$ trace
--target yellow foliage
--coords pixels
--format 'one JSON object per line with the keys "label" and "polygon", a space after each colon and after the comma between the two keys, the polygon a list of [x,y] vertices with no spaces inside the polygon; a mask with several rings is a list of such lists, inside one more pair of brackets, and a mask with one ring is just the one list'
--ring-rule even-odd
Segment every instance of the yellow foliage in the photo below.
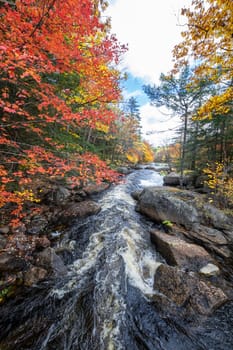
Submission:
{"label": "yellow foliage", "polygon": [[212,194],[216,195],[218,197],[224,202],[228,203],[232,205],[233,203],[233,178],[229,177],[225,171],[225,167],[223,163],[221,162],[216,162],[214,168],[209,167],[204,169],[203,170],[204,173],[208,175],[208,180],[204,181],[211,190],[212,190]]}
{"label": "yellow foliage", "polygon": [[134,151],[136,150],[130,150],[130,151],[126,153],[126,157],[128,161],[135,164],[138,163],[139,159],[139,155]]}
{"label": "yellow foliage", "polygon": [[147,163],[153,162],[154,160],[154,153],[151,147],[148,143],[144,141],[143,144],[143,161]]}
{"label": "yellow foliage", "polygon": [[28,200],[27,201],[39,203],[40,201],[40,199],[36,198],[32,190],[25,190],[23,191],[15,191],[14,193],[24,200]]}
{"label": "yellow foliage", "polygon": [[[207,77],[216,83],[231,82],[233,78],[233,54],[233,41],[232,37],[233,29],[233,0],[192,0],[192,5],[187,8],[183,8],[181,13],[185,18],[184,22],[187,22],[187,29],[182,34],[183,41],[174,47],[173,54],[176,60],[174,70],[176,72],[188,62],[191,58],[198,63],[195,73],[195,81],[202,80]],[[230,108],[232,108],[231,102],[233,98],[233,87],[231,86],[216,96],[212,96],[199,110],[196,119],[211,119],[213,114],[224,114],[229,113]]]}
{"label": "yellow foliage", "polygon": [[96,130],[101,131],[105,133],[108,133],[109,131],[109,125],[103,124],[105,123],[97,122],[96,123]]}

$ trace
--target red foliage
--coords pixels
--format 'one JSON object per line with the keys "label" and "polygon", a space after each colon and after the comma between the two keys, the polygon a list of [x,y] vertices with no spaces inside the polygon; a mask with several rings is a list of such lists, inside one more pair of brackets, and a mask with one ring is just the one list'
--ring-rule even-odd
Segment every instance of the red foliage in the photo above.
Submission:
{"label": "red foliage", "polygon": [[[65,128],[69,126],[78,127],[85,125],[95,129],[97,120],[108,124],[115,118],[114,113],[110,111],[107,104],[119,100],[120,92],[118,83],[119,77],[118,72],[109,66],[119,61],[119,57],[125,48],[119,45],[115,37],[105,34],[105,25],[95,13],[95,6],[93,0],[69,0],[65,1],[57,0],[16,0],[15,6],[5,5],[0,6],[0,139],[2,149],[0,155],[1,164],[0,173],[0,208],[9,203],[14,203],[13,213],[17,221],[22,215],[22,210],[25,197],[19,194],[31,186],[34,178],[40,176],[70,176],[76,184],[81,184],[89,179],[94,181],[113,180],[117,177],[98,157],[92,154],[74,154],[67,156],[62,151],[63,147],[53,136],[55,127]],[[57,93],[57,80],[55,84],[53,78],[65,74],[71,74],[77,72],[79,78],[80,91],[84,91],[88,99],[78,108],[71,108],[72,101],[67,102],[65,98]],[[71,94],[70,89],[66,89],[64,93]],[[88,101],[96,101],[95,107]]]}

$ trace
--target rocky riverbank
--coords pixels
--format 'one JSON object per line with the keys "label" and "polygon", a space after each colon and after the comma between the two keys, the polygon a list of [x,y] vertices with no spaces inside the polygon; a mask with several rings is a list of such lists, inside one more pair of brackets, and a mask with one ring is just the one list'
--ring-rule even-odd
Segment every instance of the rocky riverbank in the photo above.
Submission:
{"label": "rocky riverbank", "polygon": [[221,210],[208,203],[207,197],[197,193],[172,187],[149,187],[132,195],[138,200],[136,210],[149,217],[153,221],[160,225],[160,230],[151,230],[151,240],[157,250],[165,260],[166,264],[160,264],[156,271],[154,279],[154,287],[160,294],[155,296],[155,301],[163,311],[181,314],[192,314],[209,315],[220,306],[233,298],[233,215],[227,215]]}
{"label": "rocky riverbank", "polygon": [[109,188],[110,184],[104,183],[98,185],[92,184],[85,187],[81,190],[72,189],[67,186],[55,186],[41,196],[41,201],[37,206],[38,212],[30,211],[30,203],[28,210],[28,215],[24,218],[19,226],[15,228],[8,226],[0,226],[0,303],[18,291],[22,286],[26,286],[30,287],[47,278],[53,276],[65,274],[66,270],[65,264],[54,247],[54,243],[60,238],[64,229],[72,224],[73,220],[95,214],[101,210],[100,206],[93,200],[93,196],[95,196]]}

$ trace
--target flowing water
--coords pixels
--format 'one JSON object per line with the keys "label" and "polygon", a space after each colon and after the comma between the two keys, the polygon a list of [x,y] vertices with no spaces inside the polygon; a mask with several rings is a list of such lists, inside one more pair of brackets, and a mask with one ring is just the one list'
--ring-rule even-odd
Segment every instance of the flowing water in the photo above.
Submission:
{"label": "flowing water", "polygon": [[65,232],[57,248],[68,247],[63,257],[68,267],[68,274],[42,283],[32,289],[27,290],[19,297],[2,306],[0,325],[0,350],[128,350],[224,350],[233,349],[233,307],[228,306],[218,310],[213,317],[202,321],[187,320],[162,313],[154,299],[157,293],[153,288],[153,278],[156,268],[163,260],[155,250],[150,241],[149,230],[154,224],[135,211],[135,202],[130,193],[150,185],[162,185],[162,177],[153,170],[141,169],[129,175],[126,182],[110,189],[98,201],[103,208],[99,214],[74,222],[73,227]]}

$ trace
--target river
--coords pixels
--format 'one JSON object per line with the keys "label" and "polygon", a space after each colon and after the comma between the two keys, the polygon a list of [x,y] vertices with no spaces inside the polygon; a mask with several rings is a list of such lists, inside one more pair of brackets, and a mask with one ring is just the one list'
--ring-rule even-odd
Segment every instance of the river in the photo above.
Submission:
{"label": "river", "polygon": [[74,222],[73,226],[65,232],[56,247],[69,247],[69,253],[63,255],[68,268],[68,274],[44,282],[33,288],[24,291],[20,296],[1,307],[0,336],[0,350],[129,350],[224,350],[233,349],[233,338],[232,334],[233,320],[232,308],[220,308],[212,318],[200,320],[186,320],[161,313],[153,299],[157,292],[153,288],[154,272],[159,263],[163,261],[150,241],[149,231],[155,224],[135,211],[135,201],[131,196],[131,192],[149,185],[162,185],[162,177],[154,170],[142,169],[129,174],[125,182],[111,188],[96,200],[101,204],[102,210],[96,215]]}

